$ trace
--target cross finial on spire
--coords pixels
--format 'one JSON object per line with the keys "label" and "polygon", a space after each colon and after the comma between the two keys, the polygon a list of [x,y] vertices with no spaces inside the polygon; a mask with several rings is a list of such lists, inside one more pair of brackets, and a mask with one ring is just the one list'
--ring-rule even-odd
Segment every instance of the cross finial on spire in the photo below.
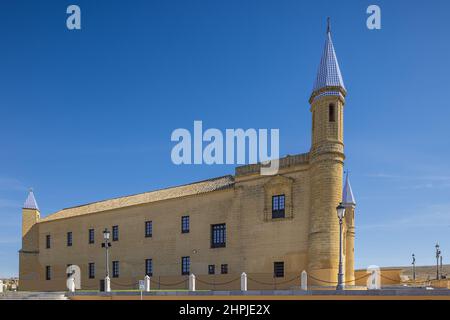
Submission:
{"label": "cross finial on spire", "polygon": [[327,34],[331,33],[331,28],[330,17],[327,17]]}

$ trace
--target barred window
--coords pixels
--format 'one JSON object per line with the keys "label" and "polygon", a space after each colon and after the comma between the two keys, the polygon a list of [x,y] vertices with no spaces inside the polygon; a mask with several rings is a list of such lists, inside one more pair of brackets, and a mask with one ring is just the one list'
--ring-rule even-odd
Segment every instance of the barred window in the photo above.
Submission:
{"label": "barred window", "polygon": [[94,279],[95,277],[95,263],[89,263],[88,265],[88,269],[89,277],[90,279]]}
{"label": "barred window", "polygon": [[181,232],[184,233],[189,233],[190,229],[190,221],[189,216],[183,216],[181,220]]}
{"label": "barred window", "polygon": [[46,266],[46,280],[51,280],[51,266]]}
{"label": "barred window", "polygon": [[215,248],[226,247],[226,224],[214,224],[216,225],[211,225],[211,248]]}
{"label": "barred window", "polygon": [[285,195],[283,194],[281,195],[276,195],[272,197],[272,217],[273,219],[278,218],[284,218],[285,216]]}
{"label": "barred window", "polygon": [[190,273],[190,257],[188,256],[184,256],[186,257],[182,257],[181,274],[184,275],[189,275]]}
{"label": "barred window", "polygon": [[112,273],[113,278],[118,278],[119,276],[119,261],[113,261],[112,264],[112,272],[113,274]]}
{"label": "barred window", "polygon": [[208,265],[208,274],[212,275],[215,274],[215,265]]}
{"label": "barred window", "polygon": [[112,241],[118,241],[119,239],[119,227],[117,225],[112,227]]}
{"label": "barred window", "polygon": [[46,235],[46,247],[47,249],[51,248],[51,237],[50,235]]}
{"label": "barred window", "polygon": [[67,232],[67,246],[72,246],[73,243],[73,239],[72,232]]}
{"label": "barred window", "polygon": [[221,274],[228,274],[228,264],[222,264],[221,267]]}
{"label": "barred window", "polygon": [[284,277],[284,262],[274,262],[274,277]]}
{"label": "barred window", "polygon": [[145,237],[152,237],[152,221],[146,221],[145,224]]}
{"label": "barred window", "polygon": [[145,262],[145,273],[146,275],[151,277],[153,274],[152,269],[153,271],[152,264],[152,259],[146,259]]}
{"label": "barred window", "polygon": [[95,233],[94,229],[89,229],[88,243],[91,244],[93,244],[95,241]]}

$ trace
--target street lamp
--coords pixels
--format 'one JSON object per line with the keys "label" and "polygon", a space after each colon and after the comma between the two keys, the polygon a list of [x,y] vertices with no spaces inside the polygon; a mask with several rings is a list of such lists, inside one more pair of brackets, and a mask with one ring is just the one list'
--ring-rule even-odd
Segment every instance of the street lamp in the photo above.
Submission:
{"label": "street lamp", "polygon": [[336,208],[339,221],[339,264],[338,279],[338,283],[336,289],[337,290],[344,290],[343,272],[342,245],[343,222],[343,219],[345,215],[345,207],[341,202],[337,208]]}
{"label": "street lamp", "polygon": [[436,258],[437,262],[436,267],[436,279],[438,280],[440,279],[439,272],[439,259],[441,252],[439,248],[439,244],[436,244],[435,249],[436,247]]}
{"label": "street lamp", "polygon": [[416,277],[415,262],[416,261],[415,256],[415,254],[412,254],[412,258],[413,274],[413,279],[415,283]]}
{"label": "street lamp", "polygon": [[105,286],[105,291],[108,292],[110,291],[110,287],[109,268],[109,254],[108,250],[111,245],[110,240],[109,242],[110,236],[110,232],[106,227],[105,230],[103,232],[103,236],[104,242],[102,243],[102,247],[104,247],[106,252],[106,267]]}

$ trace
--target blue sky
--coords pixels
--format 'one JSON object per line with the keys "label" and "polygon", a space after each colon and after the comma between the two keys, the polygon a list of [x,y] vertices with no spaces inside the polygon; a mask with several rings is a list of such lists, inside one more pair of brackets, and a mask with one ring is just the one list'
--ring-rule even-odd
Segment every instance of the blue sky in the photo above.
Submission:
{"label": "blue sky", "polygon": [[[352,185],[358,204],[356,214],[356,265],[409,265],[411,252],[416,254],[418,264],[434,264],[434,243],[441,243],[445,263],[450,260],[450,126],[450,104],[447,97],[450,90],[450,50],[448,16],[450,2],[434,0],[432,5],[426,1],[270,1],[259,0],[127,1],[15,1],[0,2],[0,276],[17,275],[20,243],[21,207],[32,185],[43,216],[63,208],[107,198],[136,193],[232,173],[234,166],[174,166],[170,159],[172,131],[177,128],[192,128],[194,120],[202,120],[205,128],[279,128],[281,155],[307,152],[310,146],[311,122],[308,101],[325,39],[326,17],[331,15],[333,39],[348,93],[345,116],[346,167],[351,170]],[[65,25],[67,5],[76,3],[82,8],[82,31],[68,31]],[[366,29],[366,7],[377,3],[382,9],[382,29],[373,31]]]}

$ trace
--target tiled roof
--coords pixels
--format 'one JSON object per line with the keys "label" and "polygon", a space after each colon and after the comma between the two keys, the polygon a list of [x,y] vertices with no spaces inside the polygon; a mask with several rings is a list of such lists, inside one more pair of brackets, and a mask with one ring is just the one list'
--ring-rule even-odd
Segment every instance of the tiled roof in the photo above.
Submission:
{"label": "tiled roof", "polygon": [[234,177],[230,175],[212,179],[175,187],[133,195],[116,198],[92,203],[75,207],[67,208],[50,215],[45,218],[41,219],[41,222],[51,221],[66,218],[87,214],[126,207],[154,202],[210,192],[229,188],[234,185]]}
{"label": "tiled roof", "polygon": [[345,205],[356,205],[356,203],[352,190],[349,178],[349,175],[347,171],[347,173],[345,183],[343,190],[342,203]]}
{"label": "tiled roof", "polygon": [[30,189],[28,196],[23,206],[24,209],[34,209],[39,210],[39,208],[35,199],[34,194],[32,189]]}
{"label": "tiled roof", "polygon": [[324,50],[321,59],[317,75],[316,80],[313,87],[313,94],[321,89],[328,87],[341,87],[345,92],[345,87],[339,66],[334,47],[332,40],[331,35],[330,29],[328,27],[326,40]]}

